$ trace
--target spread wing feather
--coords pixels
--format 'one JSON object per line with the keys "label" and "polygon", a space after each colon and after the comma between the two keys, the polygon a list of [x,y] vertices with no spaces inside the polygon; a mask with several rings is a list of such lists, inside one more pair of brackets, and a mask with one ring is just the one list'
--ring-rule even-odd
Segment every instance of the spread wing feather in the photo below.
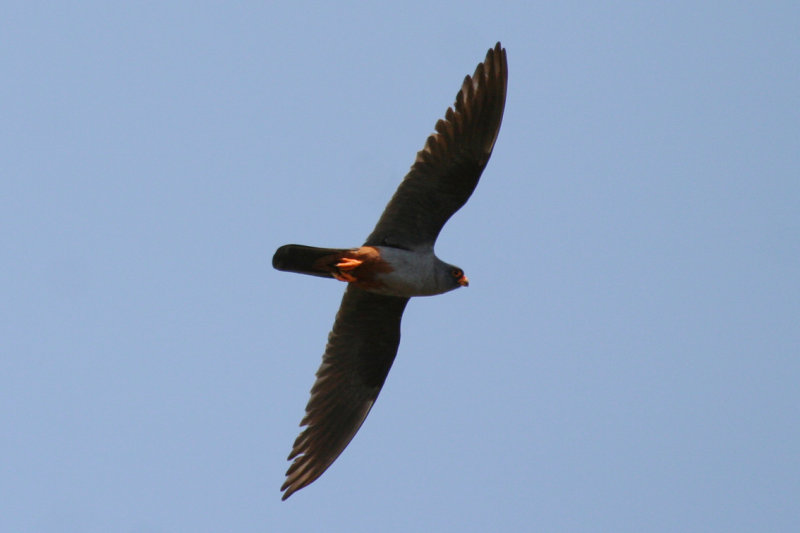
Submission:
{"label": "spread wing feather", "polygon": [[316,480],[333,462],[349,443],[362,424],[378,395],[395,357],[400,339],[400,321],[408,299],[371,293],[349,285],[345,293],[325,350],[301,425],[306,427],[296,440],[288,459],[293,461],[288,470],[286,480],[281,488],[284,500],[293,493]]}
{"label": "spread wing feather", "polygon": [[436,124],[436,133],[429,136],[423,149],[417,154],[415,162],[388,204],[371,235],[366,240],[365,245],[387,245],[410,249],[432,246],[445,222],[466,202],[473,191],[490,157],[499,132],[505,104],[507,80],[506,52],[498,42],[495,47],[489,50],[483,63],[478,65],[473,75],[465,78],[454,104]]}

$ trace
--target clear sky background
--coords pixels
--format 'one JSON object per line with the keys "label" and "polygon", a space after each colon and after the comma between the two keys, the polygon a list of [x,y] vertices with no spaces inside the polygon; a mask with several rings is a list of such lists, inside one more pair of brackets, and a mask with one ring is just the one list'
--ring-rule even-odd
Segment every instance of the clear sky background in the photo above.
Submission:
{"label": "clear sky background", "polygon": [[[157,2],[5,2],[0,15],[0,532],[437,531],[800,532],[800,9],[796,2],[419,2],[387,3]],[[444,227],[437,255],[466,269],[472,286],[438,297],[413,300],[406,309],[399,355],[373,412],[347,450],[320,480],[281,503],[279,491],[290,451],[344,286],[338,282],[273,271],[270,256],[284,242],[349,247],[362,242],[463,80],[499,39],[507,49],[510,74],[505,119],[493,156],[471,201]]]}

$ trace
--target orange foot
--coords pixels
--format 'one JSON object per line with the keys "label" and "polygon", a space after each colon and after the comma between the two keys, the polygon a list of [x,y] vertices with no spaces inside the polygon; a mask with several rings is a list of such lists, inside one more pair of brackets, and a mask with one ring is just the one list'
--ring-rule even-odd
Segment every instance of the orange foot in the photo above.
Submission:
{"label": "orange foot", "polygon": [[335,265],[340,271],[349,271],[354,269],[361,265],[364,261],[357,259],[344,257],[340,262]]}
{"label": "orange foot", "polygon": [[332,271],[332,276],[336,279],[340,281],[347,282],[353,282],[357,280],[357,278],[345,272],[340,272],[334,271],[333,273]]}
{"label": "orange foot", "polygon": [[357,281],[357,278],[351,274],[349,272],[361,265],[364,261],[354,258],[344,258],[334,266],[338,269],[331,273],[335,279],[345,282],[352,282]]}

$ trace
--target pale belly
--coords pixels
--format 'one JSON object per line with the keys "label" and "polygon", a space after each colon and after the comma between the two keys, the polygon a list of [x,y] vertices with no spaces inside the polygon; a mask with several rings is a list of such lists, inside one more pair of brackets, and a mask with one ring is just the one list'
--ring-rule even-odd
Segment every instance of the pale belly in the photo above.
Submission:
{"label": "pale belly", "polygon": [[393,267],[393,271],[378,274],[375,280],[379,282],[378,286],[367,289],[372,292],[389,295],[407,297],[436,295],[445,292],[450,288],[442,290],[436,282],[436,270],[437,260],[432,251],[425,252],[409,251],[395,248],[379,247],[381,253],[381,257]]}

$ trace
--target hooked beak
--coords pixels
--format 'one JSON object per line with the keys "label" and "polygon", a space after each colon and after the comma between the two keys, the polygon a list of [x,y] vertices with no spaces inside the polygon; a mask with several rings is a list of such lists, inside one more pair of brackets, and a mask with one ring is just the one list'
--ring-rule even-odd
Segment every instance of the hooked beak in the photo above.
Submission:
{"label": "hooked beak", "polygon": [[463,287],[467,287],[469,286],[469,282],[468,278],[464,275],[462,275],[457,281],[459,285]]}

